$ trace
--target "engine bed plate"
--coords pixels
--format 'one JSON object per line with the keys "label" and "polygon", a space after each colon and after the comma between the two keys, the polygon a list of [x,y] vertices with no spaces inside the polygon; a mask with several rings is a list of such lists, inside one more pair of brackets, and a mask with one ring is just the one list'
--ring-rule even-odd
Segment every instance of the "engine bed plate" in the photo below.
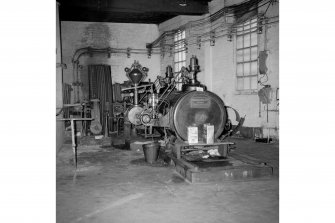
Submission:
{"label": "engine bed plate", "polygon": [[240,155],[235,157],[232,153],[229,158],[223,161],[211,162],[189,162],[183,159],[184,158],[179,159],[175,158],[171,153],[167,155],[174,161],[175,167],[176,172],[182,177],[186,180],[191,183],[195,183],[218,182],[236,180],[244,180],[261,177],[272,176],[273,174],[273,167],[266,165],[260,161],[260,162],[241,159]]}

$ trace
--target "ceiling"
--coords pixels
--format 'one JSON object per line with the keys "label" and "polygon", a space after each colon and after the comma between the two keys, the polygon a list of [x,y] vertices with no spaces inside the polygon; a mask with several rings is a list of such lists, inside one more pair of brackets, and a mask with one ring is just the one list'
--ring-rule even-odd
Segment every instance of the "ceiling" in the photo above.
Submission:
{"label": "ceiling", "polygon": [[180,6],[179,3],[185,1],[185,0],[56,0],[60,3],[59,10],[61,21],[77,21],[100,22],[136,23],[158,24],[179,15],[200,15],[208,13],[208,2],[212,0],[186,0],[187,4],[187,6]]}

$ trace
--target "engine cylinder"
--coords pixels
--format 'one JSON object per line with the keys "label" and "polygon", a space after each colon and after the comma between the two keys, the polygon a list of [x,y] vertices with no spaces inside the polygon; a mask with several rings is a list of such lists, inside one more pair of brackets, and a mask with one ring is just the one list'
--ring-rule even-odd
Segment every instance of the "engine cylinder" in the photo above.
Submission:
{"label": "engine cylinder", "polygon": [[208,123],[214,125],[214,137],[217,138],[220,136],[223,130],[228,119],[227,115],[227,111],[223,101],[215,94],[209,91],[192,91],[188,92],[177,92],[170,95],[167,100],[170,104],[169,119],[169,124],[171,129],[175,132],[177,136],[183,140],[187,140],[187,127],[192,126],[197,126],[201,132],[203,124]]}

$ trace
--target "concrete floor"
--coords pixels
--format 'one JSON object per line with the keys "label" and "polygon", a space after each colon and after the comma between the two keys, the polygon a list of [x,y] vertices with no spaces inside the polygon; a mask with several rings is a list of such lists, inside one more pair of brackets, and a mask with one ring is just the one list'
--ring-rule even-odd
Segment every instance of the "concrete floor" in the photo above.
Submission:
{"label": "concrete floor", "polygon": [[174,171],[174,167],[161,165],[149,166],[142,162],[143,152],[129,151],[112,148],[101,148],[97,146],[79,146],[79,163],[77,176],[75,182],[73,178],[73,167],[71,163],[72,152],[71,145],[65,145],[57,154],[57,223],[83,222],[92,223],[123,222],[127,223],[136,222],[203,222],[266,223],[279,222],[279,185],[278,174],[279,160],[278,156],[279,150],[278,143],[268,144],[254,142],[250,140],[238,139],[233,139],[237,144],[237,151],[259,159],[275,167],[275,176],[235,181],[216,182],[203,184],[189,184],[179,177]]}

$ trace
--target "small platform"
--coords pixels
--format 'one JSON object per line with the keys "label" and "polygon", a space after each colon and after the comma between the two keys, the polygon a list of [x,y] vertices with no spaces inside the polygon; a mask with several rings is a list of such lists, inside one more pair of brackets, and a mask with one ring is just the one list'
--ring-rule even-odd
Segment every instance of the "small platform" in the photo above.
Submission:
{"label": "small platform", "polygon": [[258,161],[252,160],[238,155],[230,154],[229,159],[216,160],[212,160],[192,162],[187,161],[182,158],[178,159],[172,155],[168,155],[174,162],[176,170],[183,178],[192,183],[197,183],[214,182],[230,180],[237,180],[260,177],[271,176],[273,175],[273,168],[265,163]]}
{"label": "small platform", "polygon": [[[229,146],[233,145],[235,143],[227,142],[216,142],[209,144],[201,142],[197,143],[190,143],[179,140],[175,141],[177,142],[171,144],[172,152],[174,156],[175,157],[179,159],[182,157],[182,153],[186,151],[196,150],[200,150],[199,149],[200,146],[201,150],[206,150],[206,147],[218,147],[219,152],[225,157],[228,155],[229,150]],[[194,149],[190,149],[190,147],[192,148],[196,148]]]}

